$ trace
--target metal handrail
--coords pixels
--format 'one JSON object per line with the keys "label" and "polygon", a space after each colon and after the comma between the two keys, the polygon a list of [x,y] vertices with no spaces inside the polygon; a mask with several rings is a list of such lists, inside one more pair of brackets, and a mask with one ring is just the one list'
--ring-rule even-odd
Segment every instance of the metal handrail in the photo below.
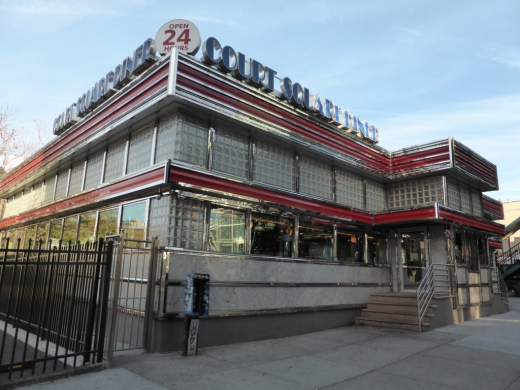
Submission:
{"label": "metal handrail", "polygon": [[[508,288],[506,283],[502,276],[502,275],[497,267],[491,267],[491,275],[492,283],[496,282],[500,293],[501,293],[502,299],[505,305],[509,307],[508,296]],[[496,292],[494,288],[493,287],[493,292]]]}
{"label": "metal handrail", "polygon": [[429,305],[433,297],[440,294],[453,295],[454,265],[448,264],[432,263],[423,275],[422,279],[418,287],[417,292],[418,318],[419,332],[422,332],[422,320],[425,315]]}

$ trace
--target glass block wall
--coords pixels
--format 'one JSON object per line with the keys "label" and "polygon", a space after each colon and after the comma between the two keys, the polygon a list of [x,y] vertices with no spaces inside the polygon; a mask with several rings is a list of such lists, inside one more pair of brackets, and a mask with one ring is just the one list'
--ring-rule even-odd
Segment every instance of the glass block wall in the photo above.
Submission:
{"label": "glass block wall", "polygon": [[42,205],[44,205],[53,202],[54,190],[55,176],[50,176],[45,179],[45,183],[42,200]]}
{"label": "glass block wall", "polygon": [[332,171],[331,164],[319,161],[314,158],[303,156],[301,156],[300,163],[300,192],[331,200],[333,192],[332,183]]}
{"label": "glass block wall", "polygon": [[58,175],[56,188],[56,192],[54,198],[54,200],[58,200],[63,198],[66,196],[68,180],[69,169],[68,168],[60,171]]}
{"label": "glass block wall", "polygon": [[[108,147],[106,160],[105,165],[104,179],[103,182],[108,183],[117,179],[123,176],[124,169],[123,167],[126,148],[126,138],[112,144]],[[88,165],[87,167],[87,175],[88,173]]]}
{"label": "glass block wall", "polygon": [[443,203],[443,193],[442,176],[414,180],[398,183],[390,184],[389,189],[389,208],[391,209],[417,206],[431,204],[436,202]]}
{"label": "glass block wall", "polygon": [[181,247],[187,249],[198,250],[202,249],[204,218],[204,203],[194,198],[177,199],[176,197],[164,196],[160,200],[154,199],[151,200],[149,223],[149,237],[157,235],[159,238],[158,245],[165,246]]}
{"label": "glass block wall", "polygon": [[143,129],[131,134],[129,147],[127,169],[126,173],[129,174],[150,166],[154,128],[154,124],[152,124]]}
{"label": "glass block wall", "polygon": [[447,180],[448,198],[448,205],[449,207],[457,210],[461,210],[461,205],[459,191],[457,181],[450,179]]}
{"label": "glass block wall", "polygon": [[271,142],[257,141],[256,144],[254,168],[254,180],[263,183],[273,185],[291,190],[294,189],[294,152],[277,146]]}
{"label": "glass block wall", "polygon": [[447,179],[448,189],[448,206],[454,209],[476,216],[481,217],[483,216],[482,201],[482,194],[478,189],[470,187],[462,183],[457,183],[457,181],[452,179]]}
{"label": "glass block wall", "polygon": [[21,213],[27,211],[30,207],[31,200],[32,194],[31,187],[24,189],[19,212]]}
{"label": "glass block wall", "polygon": [[43,182],[39,182],[33,185],[33,191],[31,199],[31,203],[29,208],[35,208],[40,206],[41,202],[41,195],[43,184]]}
{"label": "glass block wall", "polygon": [[461,185],[459,187],[461,203],[461,209],[463,212],[471,214],[472,212],[472,206],[471,193],[468,187]]}
{"label": "glass block wall", "polygon": [[372,180],[366,179],[366,209],[369,211],[380,211],[386,209],[386,192],[384,184]]}
{"label": "glass block wall", "polygon": [[213,169],[217,171],[234,175],[243,178],[248,178],[249,172],[249,139],[247,135],[224,128],[219,127],[216,131],[216,136],[214,145],[213,162]]}
{"label": "glass block wall", "polygon": [[90,156],[89,156],[86,169],[85,182],[84,189],[87,190],[97,187],[101,182],[101,174],[103,166],[104,151],[100,151]]}
{"label": "glass block wall", "polygon": [[473,211],[473,215],[481,217],[483,216],[482,203],[482,199],[481,192],[475,189],[472,189],[471,192]]}
{"label": "glass block wall", "polygon": [[68,195],[72,195],[80,192],[82,188],[82,184],[84,169],[84,161],[79,161],[74,163],[71,170],[70,182],[69,186],[69,190]]}
{"label": "glass block wall", "polygon": [[336,175],[336,199],[338,203],[362,209],[364,208],[363,181],[361,175],[355,174],[339,168]]}
{"label": "glass block wall", "polygon": [[208,123],[180,113],[175,113],[160,119],[160,122],[157,137],[155,163],[162,162],[168,159],[172,159],[182,161],[201,166],[206,167],[208,139]]}

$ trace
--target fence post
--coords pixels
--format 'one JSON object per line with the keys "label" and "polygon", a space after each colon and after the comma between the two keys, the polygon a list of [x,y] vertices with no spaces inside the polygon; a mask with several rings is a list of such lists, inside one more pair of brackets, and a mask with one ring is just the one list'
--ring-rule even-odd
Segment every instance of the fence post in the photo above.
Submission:
{"label": "fence post", "polygon": [[[101,298],[101,308],[99,330],[98,347],[97,362],[101,363],[103,359],[103,350],[105,339],[107,319],[107,310],[109,293],[110,277],[112,265],[113,247],[113,241],[108,241],[106,246],[105,263],[105,269],[103,275],[103,295]],[[102,248],[102,243],[100,238],[100,251]]]}
{"label": "fence post", "polygon": [[120,280],[122,264],[122,260],[124,249],[124,239],[120,238],[116,260],[116,264],[114,272],[112,303],[112,307],[109,336],[107,348],[107,368],[111,368],[113,364],[113,354],[114,352],[117,321],[118,309],[119,296]]}
{"label": "fence post", "polygon": [[148,272],[145,311],[145,320],[143,334],[143,343],[146,353],[150,353],[151,350],[153,326],[153,310],[155,298],[155,289],[157,270],[157,237],[153,237],[152,241]]}

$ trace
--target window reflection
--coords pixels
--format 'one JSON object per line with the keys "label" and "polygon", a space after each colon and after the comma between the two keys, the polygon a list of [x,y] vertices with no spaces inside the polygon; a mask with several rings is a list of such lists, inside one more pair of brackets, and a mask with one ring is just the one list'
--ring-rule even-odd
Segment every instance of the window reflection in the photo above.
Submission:
{"label": "window reflection", "polygon": [[59,242],[61,238],[62,228],[62,224],[63,220],[61,219],[57,219],[59,220],[52,220],[50,223],[50,233],[49,238],[51,247],[59,247]]}
{"label": "window reflection", "polygon": [[32,226],[27,227],[25,234],[24,245],[23,244],[24,249],[29,249],[29,240],[31,240],[30,247],[30,249],[38,248],[38,246],[35,242],[36,229],[36,225],[32,225]]}
{"label": "window reflection", "polygon": [[324,260],[329,261],[333,261],[333,249],[332,226],[330,226],[313,223],[309,221],[301,221],[300,219],[298,242],[299,248],[299,257]]}
{"label": "window reflection", "polygon": [[118,217],[119,212],[118,208],[115,208],[107,210],[101,211],[99,215],[99,220],[98,237],[104,238],[108,235],[112,235],[117,233]]}
{"label": "window reflection", "polygon": [[215,207],[211,209],[210,220],[210,226],[209,249],[213,251],[233,253],[244,253],[245,233],[245,212],[226,208]]}
{"label": "window reflection", "polygon": [[294,227],[294,221],[287,218],[276,216],[256,213],[252,213],[251,220],[251,253],[283,257],[292,257],[292,246]]}
{"label": "window reflection", "polygon": [[46,248],[47,237],[47,233],[49,225],[48,221],[45,223],[39,223],[37,226],[37,231],[36,235],[37,247],[38,248],[40,244],[40,240],[42,243],[42,248]]}
{"label": "window reflection", "polygon": [[95,231],[96,213],[81,214],[80,217],[79,227],[78,234],[78,241],[82,244],[89,242],[93,242],[95,238]]}
{"label": "window reflection", "polygon": [[355,233],[346,231],[342,229],[338,229],[337,236],[337,246],[338,260],[343,261],[360,263],[364,262],[364,234]]}
{"label": "window reflection", "polygon": [[147,202],[142,202],[140,203],[133,204],[131,205],[123,206],[122,221],[121,227],[124,229],[124,237],[128,239],[139,240],[146,240],[145,231],[145,224],[146,208]]}
{"label": "window reflection", "polygon": [[74,245],[76,242],[76,238],[78,223],[78,218],[79,217],[75,216],[73,217],[69,217],[64,220],[63,236],[62,241],[63,239],[63,245],[68,246],[70,242],[70,245]]}

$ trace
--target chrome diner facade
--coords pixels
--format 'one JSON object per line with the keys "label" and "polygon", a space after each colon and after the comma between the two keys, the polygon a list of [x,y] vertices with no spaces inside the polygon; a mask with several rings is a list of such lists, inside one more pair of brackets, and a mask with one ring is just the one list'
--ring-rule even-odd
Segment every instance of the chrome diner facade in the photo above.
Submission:
{"label": "chrome diner facade", "polygon": [[157,239],[159,272],[153,327],[154,351],[179,349],[182,335],[183,281],[188,272],[211,275],[210,316],[202,320],[200,346],[278,337],[353,324],[373,293],[414,291],[431,263],[455,264],[457,275],[456,315],[445,320],[446,324],[504,311],[491,282],[495,237],[503,235],[505,227],[493,221],[503,218],[502,204],[483,193],[499,189],[496,166],[452,137],[391,152],[379,146],[376,127],[258,62],[211,37],[202,44],[202,59],[173,50],[160,58],[150,38],[126,60],[62,113],[53,125],[57,137],[11,173],[0,185],[2,204],[0,224],[1,244],[41,239],[51,245],[89,241],[122,231],[128,239]]}

